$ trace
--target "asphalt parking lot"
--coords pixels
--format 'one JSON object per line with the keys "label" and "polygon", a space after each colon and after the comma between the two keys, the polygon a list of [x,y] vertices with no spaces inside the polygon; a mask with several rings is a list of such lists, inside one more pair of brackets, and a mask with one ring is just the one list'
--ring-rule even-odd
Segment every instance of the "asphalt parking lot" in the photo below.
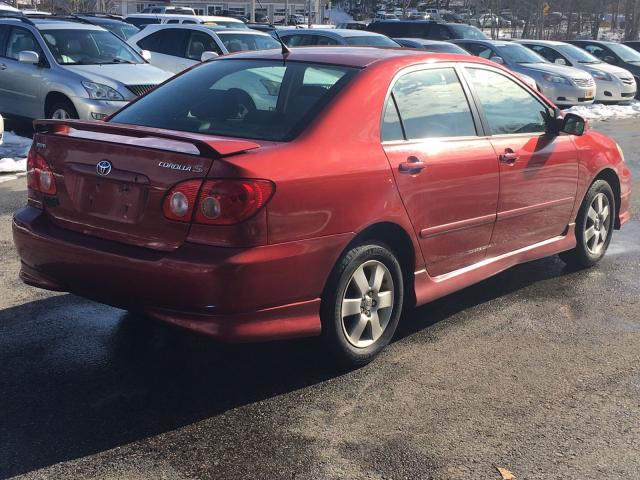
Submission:
{"label": "asphalt parking lot", "polygon": [[329,368],[314,339],[257,345],[227,346],[67,294],[55,294],[24,286],[18,279],[19,262],[11,239],[10,214],[25,202],[25,178],[0,183],[0,477],[68,479],[194,479],[198,478],[325,479],[500,479],[496,466],[507,468],[519,479],[631,479],[640,477],[640,150],[640,132],[634,119],[595,124],[621,144],[634,173],[633,219],[622,232],[616,232],[607,257],[598,267],[585,271],[569,271],[556,256],[526,264],[419,309],[403,319],[395,341],[372,365],[346,374]]}

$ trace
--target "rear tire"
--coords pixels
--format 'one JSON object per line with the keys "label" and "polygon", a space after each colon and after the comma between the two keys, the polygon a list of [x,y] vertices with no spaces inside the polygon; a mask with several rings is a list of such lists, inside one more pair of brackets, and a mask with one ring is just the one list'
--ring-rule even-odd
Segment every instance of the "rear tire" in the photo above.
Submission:
{"label": "rear tire", "polygon": [[351,249],[345,253],[334,268],[327,285],[321,310],[322,330],[323,339],[333,358],[341,365],[349,368],[362,366],[371,361],[392,339],[401,315],[404,298],[404,290],[402,269],[395,255],[386,245],[376,242],[368,242]]}
{"label": "rear tire", "polygon": [[79,117],[75,108],[69,100],[56,100],[48,109],[46,113],[46,117],[50,119],[58,119],[62,120],[67,119],[78,119]]}
{"label": "rear tire", "polygon": [[603,180],[596,180],[591,186],[586,194],[576,219],[576,236],[577,244],[575,248],[560,254],[560,258],[569,265],[576,268],[588,268],[599,262],[605,254],[611,240],[616,212],[616,206],[613,192],[609,184]]}

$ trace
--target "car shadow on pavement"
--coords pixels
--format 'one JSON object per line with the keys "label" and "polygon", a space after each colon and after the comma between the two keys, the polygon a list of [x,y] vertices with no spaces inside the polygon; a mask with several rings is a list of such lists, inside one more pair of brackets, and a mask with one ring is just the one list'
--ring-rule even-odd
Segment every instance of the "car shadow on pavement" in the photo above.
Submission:
{"label": "car shadow on pavement", "polygon": [[[342,374],[327,362],[317,339],[245,345],[223,345],[201,336],[156,323],[141,317],[70,295],[58,295],[0,311],[0,477],[12,476],[63,461],[96,453],[181,427],[237,407],[306,387]],[[545,259],[517,267],[479,284],[415,310],[403,319],[397,338],[401,339],[470,307],[530,285],[535,282],[567,273],[558,259]]]}

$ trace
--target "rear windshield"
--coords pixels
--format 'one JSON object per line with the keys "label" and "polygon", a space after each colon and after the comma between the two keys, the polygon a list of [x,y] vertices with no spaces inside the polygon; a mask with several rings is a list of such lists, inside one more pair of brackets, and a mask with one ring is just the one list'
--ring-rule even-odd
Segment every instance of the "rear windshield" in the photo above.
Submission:
{"label": "rear windshield", "polygon": [[191,70],[149,93],[119,112],[110,121],[114,123],[122,123],[197,133],[277,141],[287,141],[298,135],[320,112],[335,95],[343,88],[359,70],[355,68],[296,62],[227,59],[209,62]]}
{"label": "rear windshield", "polygon": [[397,47],[401,46],[391,39],[387,37],[383,36],[371,35],[360,35],[358,36],[354,36],[344,37],[344,39],[348,45],[359,46],[389,47]]}
{"label": "rear windshield", "polygon": [[227,50],[231,53],[242,51],[249,51],[280,48],[282,46],[272,37],[268,35],[237,33],[226,33],[222,31],[216,31],[217,34]]}
{"label": "rear windshield", "polygon": [[455,37],[459,39],[489,39],[482,31],[475,27],[467,25],[449,24],[449,28],[455,33]]}

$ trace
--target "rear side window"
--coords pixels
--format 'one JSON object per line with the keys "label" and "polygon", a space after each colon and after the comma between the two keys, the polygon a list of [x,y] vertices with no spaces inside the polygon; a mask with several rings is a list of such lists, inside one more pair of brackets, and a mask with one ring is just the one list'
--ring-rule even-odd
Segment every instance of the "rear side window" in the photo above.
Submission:
{"label": "rear side window", "polygon": [[222,54],[222,51],[211,36],[203,32],[194,30],[190,32],[186,53],[186,57],[193,60],[200,61],[203,53],[206,51]]}
{"label": "rear side window", "polygon": [[282,41],[288,46],[292,47],[307,46],[314,45],[314,41],[315,35],[290,35],[288,36],[282,36]]}
{"label": "rear side window", "polygon": [[495,56],[495,52],[491,48],[481,44],[476,44],[472,43],[470,44],[465,44],[464,46],[472,55],[487,59],[489,59]]}
{"label": "rear side window", "polygon": [[478,97],[491,131],[492,135],[527,133],[542,133],[546,131],[545,116],[548,108],[530,93],[514,81],[499,73],[487,70],[474,68],[466,68],[471,80],[471,84]]}
{"label": "rear side window", "polygon": [[217,34],[227,50],[231,53],[241,51],[250,51],[259,50],[280,48],[280,44],[270,36],[255,34],[234,33],[218,32]]}
{"label": "rear side window", "polygon": [[298,135],[325,107],[357,73],[358,69],[350,67],[317,65],[299,62],[291,62],[252,60],[236,60],[228,59],[206,63],[177,77],[126,107],[112,118],[112,122],[234,137],[281,141],[287,141]]}
{"label": "rear side window", "polygon": [[415,139],[443,137],[476,136],[476,130],[469,104],[456,72],[453,68],[423,70],[409,73],[399,78],[392,90],[402,121],[407,139]]}

